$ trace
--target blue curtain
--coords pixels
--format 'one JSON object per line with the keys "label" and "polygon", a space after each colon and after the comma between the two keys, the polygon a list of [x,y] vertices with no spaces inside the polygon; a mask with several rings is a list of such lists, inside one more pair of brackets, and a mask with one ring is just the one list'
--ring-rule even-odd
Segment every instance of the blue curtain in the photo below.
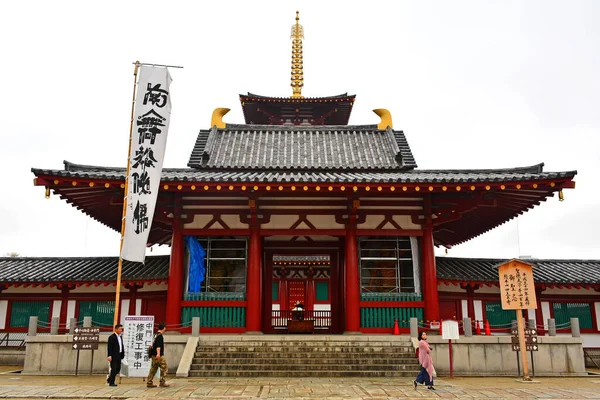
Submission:
{"label": "blue curtain", "polygon": [[184,239],[186,243],[188,251],[190,255],[189,277],[188,292],[196,293],[200,293],[201,283],[204,281],[205,273],[204,257],[206,256],[206,252],[195,236],[185,236]]}

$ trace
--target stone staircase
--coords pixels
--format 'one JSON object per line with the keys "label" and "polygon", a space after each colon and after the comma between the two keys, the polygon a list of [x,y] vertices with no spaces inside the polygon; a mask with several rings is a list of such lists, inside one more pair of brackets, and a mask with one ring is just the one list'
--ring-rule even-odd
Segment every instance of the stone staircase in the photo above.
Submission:
{"label": "stone staircase", "polygon": [[373,377],[415,377],[420,368],[409,336],[373,335],[358,335],[354,336],[332,335],[265,335],[207,336],[201,335],[189,372],[189,377]]}

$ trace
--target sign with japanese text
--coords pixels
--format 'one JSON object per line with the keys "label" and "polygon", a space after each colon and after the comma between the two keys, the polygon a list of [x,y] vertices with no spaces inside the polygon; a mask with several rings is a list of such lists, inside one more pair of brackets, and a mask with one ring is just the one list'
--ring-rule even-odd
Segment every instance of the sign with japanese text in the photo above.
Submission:
{"label": "sign with japanese text", "polygon": [[170,89],[171,78],[167,68],[142,65],[140,70],[134,109],[134,115],[129,160],[128,186],[125,230],[121,255],[123,259],[135,262],[144,262],[148,236],[150,231],[159,189],[171,112]]}
{"label": "sign with japanese text", "polygon": [[534,283],[532,267],[531,265],[518,260],[512,260],[499,266],[499,276],[502,304],[502,308],[506,310],[512,310],[533,309],[537,308],[537,304]]}
{"label": "sign with japanese text", "polygon": [[445,320],[443,321],[442,322],[442,339],[447,340],[458,340],[459,338],[459,325],[457,321],[453,320]]}
{"label": "sign with japanese text", "polygon": [[128,376],[135,377],[147,377],[151,365],[151,361],[148,357],[147,350],[150,345],[152,345],[154,330],[154,316],[125,316],[124,321],[123,342],[125,350],[125,358],[127,366]]}

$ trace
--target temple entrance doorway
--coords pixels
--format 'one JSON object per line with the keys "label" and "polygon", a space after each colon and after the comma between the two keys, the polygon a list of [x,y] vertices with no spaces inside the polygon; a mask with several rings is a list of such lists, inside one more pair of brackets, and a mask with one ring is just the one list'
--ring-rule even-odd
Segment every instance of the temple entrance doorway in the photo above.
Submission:
{"label": "temple entrance doorway", "polygon": [[302,249],[283,248],[265,250],[265,273],[263,279],[264,285],[263,332],[284,334],[289,333],[326,334],[341,333],[340,321],[343,321],[340,304],[342,304],[340,294],[341,290],[338,257],[339,249]]}

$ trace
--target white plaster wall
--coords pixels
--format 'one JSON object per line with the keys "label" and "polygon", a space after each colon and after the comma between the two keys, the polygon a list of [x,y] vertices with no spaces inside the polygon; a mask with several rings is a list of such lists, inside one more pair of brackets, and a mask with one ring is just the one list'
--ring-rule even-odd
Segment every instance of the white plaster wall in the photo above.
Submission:
{"label": "white plaster wall", "polygon": [[583,347],[593,347],[600,348],[600,335],[596,334],[581,334],[581,336],[584,340]]}
{"label": "white plaster wall", "polygon": [[136,299],[135,314],[137,316],[141,315],[142,303],[142,299]]}
{"label": "white plaster wall", "polygon": [[[482,301],[480,300],[474,300],[474,306],[475,320],[482,321],[483,319]],[[479,321],[480,328],[483,329],[484,327],[483,323]]]}
{"label": "white plaster wall", "polygon": [[122,299],[121,302],[121,308],[120,319],[120,323],[123,324],[125,323],[125,317],[128,316],[129,316],[129,308],[130,300],[128,299]]}
{"label": "white plaster wall", "polygon": [[168,287],[167,283],[154,283],[150,284],[144,284],[143,288],[138,289],[138,293],[143,292],[154,292],[167,291]]}
{"label": "white plaster wall", "polygon": [[10,287],[3,291],[1,295],[16,294],[47,294],[54,295],[60,298],[61,292],[55,287],[48,287],[50,286],[44,287],[39,286],[35,287],[26,287],[28,288],[20,287]]}
{"label": "white plaster wall", "polygon": [[536,315],[535,311],[537,311],[534,309],[528,309],[527,312],[527,319],[529,320],[533,320],[535,325],[537,325]]}
{"label": "white plaster wall", "polygon": [[542,313],[543,319],[544,329],[548,330],[548,320],[550,317],[550,306],[549,302],[548,302],[542,301],[544,302],[541,302],[542,309]]}
{"label": "white plaster wall", "polygon": [[[115,293],[116,287],[116,280],[115,283],[111,283],[107,286],[104,286],[104,284],[97,286],[80,286],[71,291],[70,290],[70,294],[95,293]],[[128,292],[128,289],[122,288],[120,293]]]}
{"label": "white plaster wall", "polygon": [[8,302],[7,300],[0,300],[0,329],[5,329],[6,327],[7,314]]}
{"label": "white plaster wall", "polygon": [[298,219],[298,215],[272,215],[270,219],[269,223],[261,225],[261,229],[289,229]]}
{"label": "white plaster wall", "polygon": [[[272,236],[268,237],[265,241],[265,247],[269,247],[269,242],[273,242],[290,241],[294,236],[288,235],[290,236]],[[311,235],[310,238],[314,241],[318,242],[319,241],[338,241],[338,237],[319,235],[321,236],[315,236]]]}
{"label": "white plaster wall", "polygon": [[451,284],[447,285],[444,283],[438,283],[438,293],[445,293],[443,292],[450,293],[462,293],[466,295],[466,291],[459,286]]}
{"label": "white plaster wall", "polygon": [[[384,216],[382,215],[367,215],[364,223],[358,225],[359,230],[360,229],[374,229],[384,220]],[[390,229],[391,224],[387,223],[383,228],[384,229]]]}
{"label": "white plaster wall", "polygon": [[66,328],[69,329],[70,327],[70,320],[75,317],[76,300],[69,300],[67,306],[67,315]]}
{"label": "white plaster wall", "polygon": [[[52,306],[52,311],[51,316],[52,318],[56,317],[60,317],[60,312],[62,300],[54,300]],[[59,321],[59,323],[62,323],[64,321]]]}
{"label": "white plaster wall", "polygon": [[548,288],[542,292],[545,295],[571,295],[588,296],[594,298],[600,299],[600,293],[593,291],[595,290],[582,288],[580,289],[570,288],[572,289],[562,288]]}
{"label": "white plaster wall", "polygon": [[472,319],[474,318],[468,314],[468,300],[466,299],[462,299],[461,302],[462,313],[463,317],[468,317]]}
{"label": "white plaster wall", "polygon": [[405,215],[397,215],[392,218],[399,226],[400,226],[404,229],[421,229],[421,225],[412,223],[412,219],[411,216]]}
{"label": "white plaster wall", "polygon": [[330,311],[331,309],[331,304],[314,304],[314,310],[317,311]]}
{"label": "white plaster wall", "polygon": [[[221,218],[226,225],[231,229],[246,229],[249,227],[248,224],[242,223],[240,220],[240,216],[238,215],[222,215]],[[217,223],[216,222],[215,226],[218,227],[221,225]]]}
{"label": "white plaster wall", "polygon": [[335,220],[335,215],[308,215],[307,218],[317,229],[344,229],[344,225],[338,224]]}
{"label": "white plaster wall", "polygon": [[[184,229],[202,229],[208,222],[212,220],[212,215],[195,215],[193,221],[189,223],[184,224]],[[220,228],[218,224],[216,228]]]}

